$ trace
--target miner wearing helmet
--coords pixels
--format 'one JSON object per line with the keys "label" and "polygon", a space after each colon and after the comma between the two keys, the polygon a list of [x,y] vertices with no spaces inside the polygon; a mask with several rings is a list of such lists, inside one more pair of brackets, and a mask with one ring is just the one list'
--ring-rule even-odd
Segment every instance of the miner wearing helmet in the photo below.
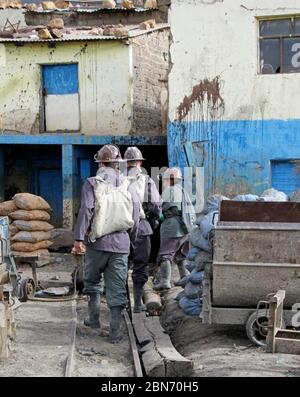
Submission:
{"label": "miner wearing helmet", "polygon": [[142,172],[142,162],[145,160],[140,150],[136,147],[128,147],[123,157],[127,163],[127,176],[131,183],[131,187],[135,189],[140,205],[140,220],[137,238],[132,247],[131,254],[133,265],[132,280],[133,278],[134,304],[134,312],[138,313],[145,310],[142,300],[143,288],[148,279],[148,267],[151,250],[151,236],[153,233],[152,227],[161,215],[161,199],[154,181],[147,175]]}
{"label": "miner wearing helmet", "polygon": [[195,218],[195,212],[189,196],[182,186],[182,174],[180,169],[176,168],[169,168],[162,174],[163,188],[162,196],[163,202],[162,208],[164,221],[161,226],[161,239],[160,248],[157,261],[160,268],[160,279],[159,283],[154,285],[155,290],[171,289],[171,271],[173,260],[177,265],[181,279],[189,274],[185,266],[186,258],[189,248],[188,238],[190,232],[194,226]]}
{"label": "miner wearing helmet", "polygon": [[134,191],[127,180],[119,170],[119,165],[122,160],[119,148],[114,145],[104,145],[94,157],[99,166],[96,177],[88,178],[82,187],[81,204],[75,228],[75,240],[73,252],[78,254],[86,252],[84,275],[84,292],[89,296],[88,309],[89,316],[84,321],[85,325],[94,328],[100,328],[100,281],[103,273],[106,287],[106,297],[110,312],[110,340],[114,343],[121,340],[120,329],[122,309],[127,305],[127,292],[126,288],[127,278],[128,257],[130,252],[131,241],[135,241],[137,234],[139,219],[139,205]]}

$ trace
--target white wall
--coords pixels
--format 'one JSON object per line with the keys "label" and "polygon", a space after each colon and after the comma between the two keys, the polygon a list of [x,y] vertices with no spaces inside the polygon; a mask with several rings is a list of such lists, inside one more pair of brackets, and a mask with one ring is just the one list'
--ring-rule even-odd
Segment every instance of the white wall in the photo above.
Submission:
{"label": "white wall", "polygon": [[132,108],[131,100],[132,82],[129,58],[129,48],[120,42],[104,41],[93,42],[57,43],[55,48],[48,48],[48,44],[26,44],[21,47],[17,47],[13,44],[5,44],[6,66],[0,64],[0,112],[3,118],[4,130],[11,130],[26,133],[39,133],[39,125],[41,77],[40,64],[49,64],[79,62],[79,92],[80,100],[81,132],[85,134],[114,135],[125,135],[130,132]]}
{"label": "white wall", "polygon": [[194,86],[205,78],[212,79],[220,75],[221,85],[221,93],[225,103],[225,109],[224,120],[281,119],[300,119],[299,101],[300,97],[300,74],[258,75],[259,62],[258,45],[258,23],[255,17],[274,16],[300,13],[300,0],[172,0],[172,5],[170,9],[170,19],[173,42],[171,49],[171,59],[173,66],[169,79],[170,98],[169,117],[172,122],[176,119],[176,109],[186,95],[190,95]]}

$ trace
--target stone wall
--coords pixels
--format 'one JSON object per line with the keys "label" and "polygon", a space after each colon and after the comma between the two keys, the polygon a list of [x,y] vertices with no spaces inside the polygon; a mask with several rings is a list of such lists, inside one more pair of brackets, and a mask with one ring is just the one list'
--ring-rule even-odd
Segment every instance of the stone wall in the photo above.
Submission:
{"label": "stone wall", "polygon": [[165,134],[166,128],[168,113],[168,84],[169,62],[169,50],[170,32],[168,28],[161,31],[156,31],[147,35],[136,37],[133,42],[133,116],[132,133],[149,134]]}

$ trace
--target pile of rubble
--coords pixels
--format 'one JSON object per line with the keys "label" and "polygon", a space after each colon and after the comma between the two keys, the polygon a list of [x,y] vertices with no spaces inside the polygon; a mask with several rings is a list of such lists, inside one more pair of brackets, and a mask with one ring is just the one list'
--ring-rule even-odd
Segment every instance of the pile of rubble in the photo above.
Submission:
{"label": "pile of rubble", "polygon": [[[206,264],[212,261],[212,257],[213,245],[212,241],[213,237],[213,232],[218,221],[220,204],[224,200],[231,200],[221,195],[215,195],[208,198],[204,209],[200,216],[196,222],[196,227],[192,232],[190,236],[191,249],[187,257],[186,269],[191,273],[175,284],[184,289],[178,294],[176,298],[180,307],[185,314],[192,316],[199,316],[202,310],[202,300],[204,273],[204,269]],[[288,196],[283,192],[273,189],[267,189],[260,197],[252,194],[240,195],[236,196],[232,200],[237,201],[256,201],[279,202],[285,202],[289,201],[296,202],[300,202],[300,189]]]}
{"label": "pile of rubble", "polygon": [[[111,36],[119,38],[127,38],[129,35],[129,27],[121,24],[115,25],[103,25],[96,27],[83,26],[72,28],[65,28],[63,19],[58,17],[50,20],[46,26],[41,25],[37,26],[30,26],[23,28],[16,28],[12,25],[10,29],[5,29],[0,32],[0,37],[5,38],[27,38],[39,40],[60,39],[71,34],[76,40],[76,36],[80,36],[80,38],[87,36]],[[156,27],[156,21],[152,19],[143,22],[138,26],[133,28],[135,29],[148,30]]]}
{"label": "pile of rubble", "polygon": [[41,197],[27,193],[19,193],[14,196],[12,200],[0,203],[0,216],[8,216],[10,221],[10,233],[12,254],[19,257],[37,256],[44,257],[49,257],[49,253],[48,249],[52,244],[50,231],[54,228],[50,223],[49,224],[51,208],[49,204]]}

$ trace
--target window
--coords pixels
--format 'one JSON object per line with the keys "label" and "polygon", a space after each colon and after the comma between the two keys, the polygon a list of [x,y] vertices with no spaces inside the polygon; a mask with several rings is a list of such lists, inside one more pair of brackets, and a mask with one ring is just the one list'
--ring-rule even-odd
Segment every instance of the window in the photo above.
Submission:
{"label": "window", "polygon": [[260,72],[263,74],[290,73],[300,72],[300,17],[271,20],[263,20],[259,22],[260,59]]}

